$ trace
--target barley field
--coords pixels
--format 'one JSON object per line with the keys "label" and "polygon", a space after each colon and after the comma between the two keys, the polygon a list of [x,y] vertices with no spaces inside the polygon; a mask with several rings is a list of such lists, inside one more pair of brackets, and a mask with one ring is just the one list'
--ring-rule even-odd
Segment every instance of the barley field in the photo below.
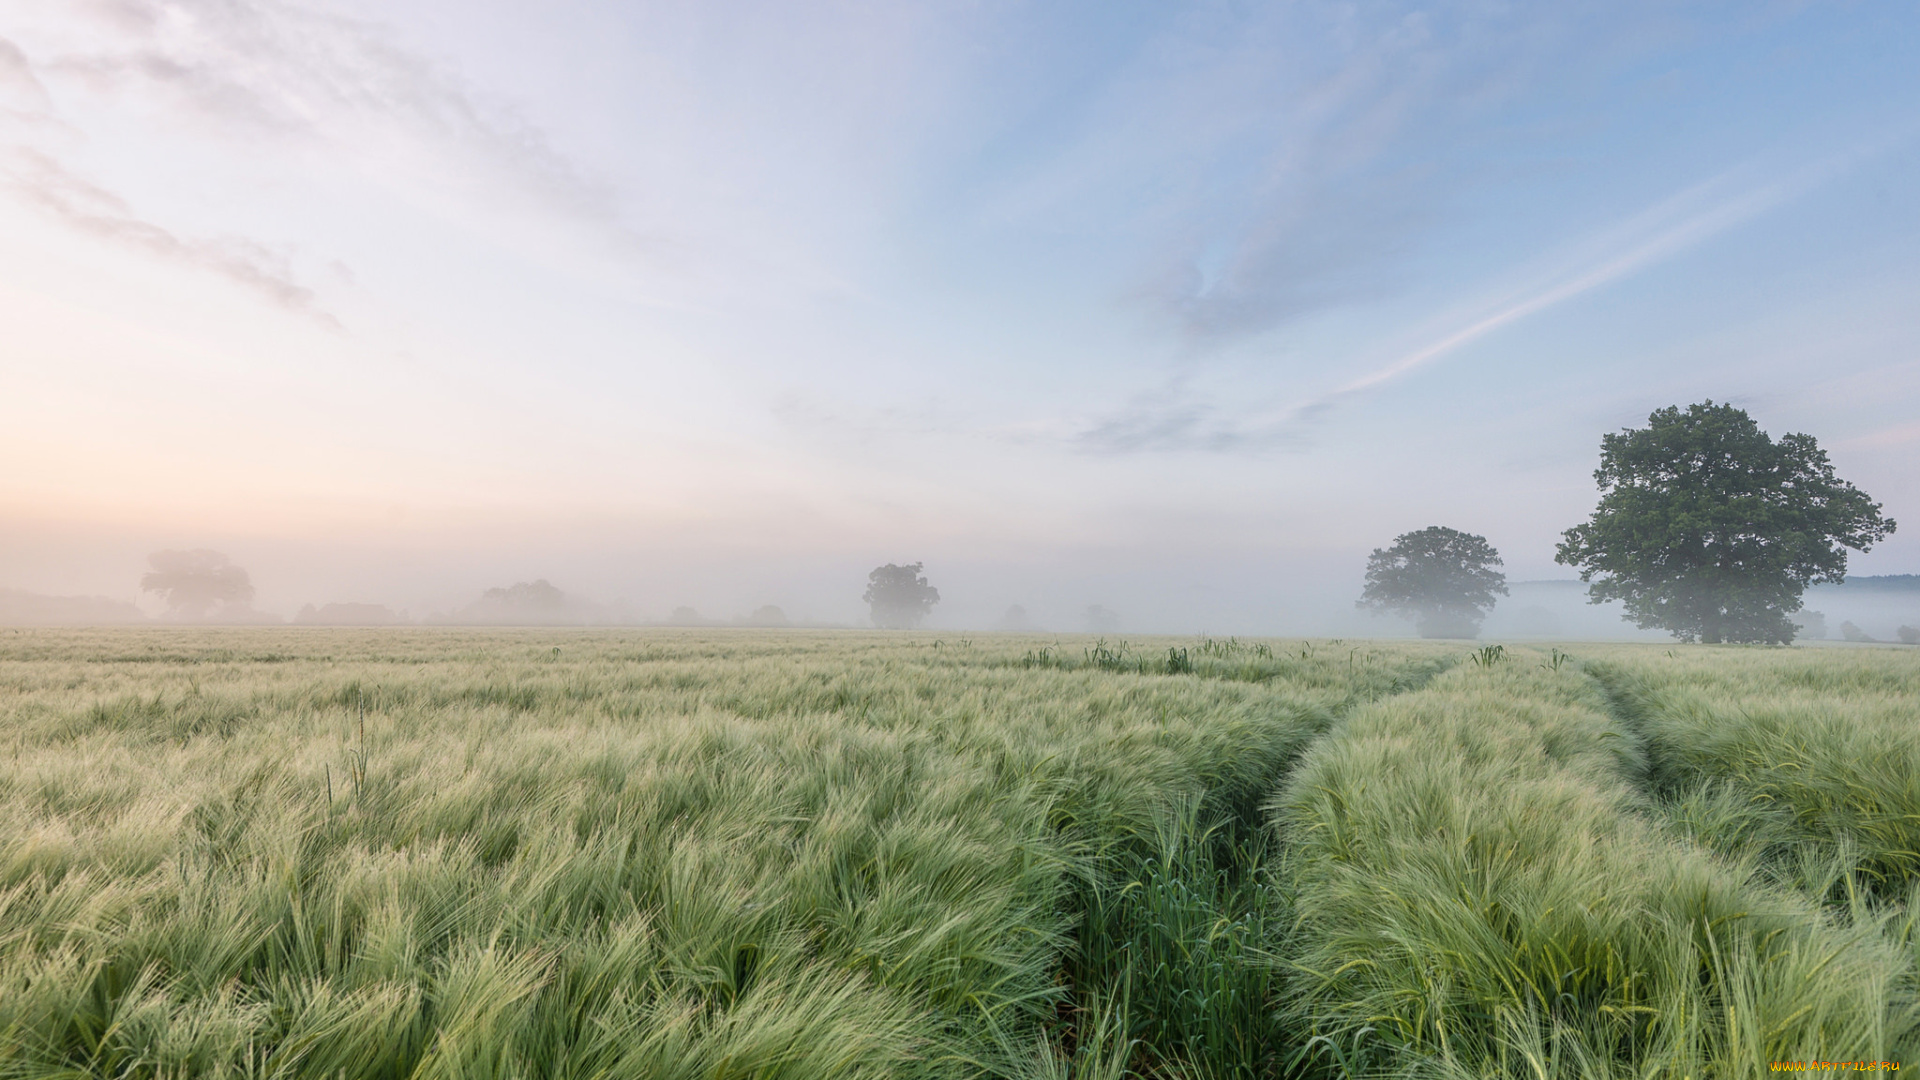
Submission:
{"label": "barley field", "polygon": [[1141,640],[804,631],[0,630],[0,1077],[779,1078],[1748,1077],[1789,1061],[1920,1062],[1920,649],[1600,646],[1473,648],[1464,643]]}

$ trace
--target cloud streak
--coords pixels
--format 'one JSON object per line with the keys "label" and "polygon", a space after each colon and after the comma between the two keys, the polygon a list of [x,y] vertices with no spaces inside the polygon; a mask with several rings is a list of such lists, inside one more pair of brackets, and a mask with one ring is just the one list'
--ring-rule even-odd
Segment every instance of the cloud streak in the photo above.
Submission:
{"label": "cloud streak", "polygon": [[1089,425],[1069,440],[1080,449],[1105,453],[1169,450],[1233,451],[1303,445],[1313,423],[1340,405],[1383,388],[1506,327],[1645,270],[1751,220],[1819,186],[1902,139],[1883,141],[1794,171],[1775,180],[1724,195],[1741,170],[1736,169],[1678,193],[1611,230],[1610,250],[1577,270],[1541,280],[1493,310],[1327,392],[1266,417],[1222,417],[1216,408],[1192,401],[1141,405]]}
{"label": "cloud streak", "polygon": [[117,136],[96,131],[86,107],[103,103],[117,116],[223,144],[324,150],[329,162],[344,162],[418,202],[440,209],[463,200],[483,204],[480,220],[496,221],[502,196],[584,226],[625,254],[657,250],[658,244],[625,228],[612,189],[585,178],[542,131],[509,108],[483,102],[437,65],[400,47],[380,27],[351,17],[272,0],[78,0],[69,7],[23,19],[0,42],[0,178],[22,201],[86,236],[218,275],[277,305],[337,328],[339,321],[320,307],[314,290],[296,278],[285,246],[237,235],[193,236],[223,229],[184,229],[137,215],[125,184],[102,185],[74,166],[71,141],[96,142],[112,155]]}
{"label": "cloud streak", "polygon": [[267,0],[113,0],[85,6],[102,33],[87,34],[87,47],[67,49],[44,64],[48,74],[72,78],[102,92],[123,94],[143,102],[161,101],[182,114],[242,133],[315,138],[341,146],[383,141],[398,147],[422,144],[463,159],[463,164],[566,214],[605,224],[617,220],[619,208],[609,187],[586,179],[578,167],[555,149],[545,132],[505,106],[485,105],[446,71],[397,45],[376,26],[349,17]]}
{"label": "cloud streak", "polygon": [[[1839,171],[1839,160],[1734,195],[1658,230],[1619,253],[1448,334],[1342,386],[1320,400],[1330,402],[1385,385],[1499,329],[1635,273],[1758,216],[1824,181]],[[1664,209],[1696,202],[1724,184],[1723,179],[1715,179],[1682,193],[1641,217],[1665,218]]]}
{"label": "cloud streak", "polygon": [[[1161,157],[1118,170],[1119,175],[1158,173],[1159,186],[1172,189],[1181,226],[1132,294],[1172,322],[1188,348],[1206,350],[1258,335],[1309,315],[1395,292],[1407,275],[1407,257],[1449,213],[1448,206],[1472,172],[1455,136],[1485,112],[1534,88],[1551,55],[1583,51],[1618,31],[1572,6],[1544,17],[1536,10],[1409,13],[1393,5],[1361,6],[1307,3],[1196,29],[1176,50],[1178,79],[1148,83],[1169,99],[1128,101],[1129,111],[1164,122],[1141,121],[1157,134]],[[1114,126],[1136,140],[1133,123]]]}
{"label": "cloud streak", "polygon": [[37,76],[29,59],[15,42],[0,36],[0,114],[16,119],[35,120],[43,118],[50,110],[52,101]]}
{"label": "cloud streak", "polygon": [[317,306],[314,291],[296,282],[286,255],[257,242],[238,238],[210,239],[184,238],[152,222],[137,217],[124,199],[78,176],[50,156],[22,147],[10,153],[3,171],[8,184],[22,199],[73,229],[100,240],[219,275],[287,309],[304,314],[334,329],[341,327],[335,317]]}
{"label": "cloud streak", "polygon": [[276,305],[338,329],[340,323],[295,274],[286,247],[239,235],[203,236],[137,214],[130,199],[75,168],[68,143],[91,134],[83,109],[89,97],[119,114],[254,146],[284,142],[351,150],[345,159],[430,194],[433,201],[513,192],[551,214],[580,221],[631,250],[643,245],[620,225],[618,205],[609,188],[585,179],[540,130],[507,108],[485,105],[437,66],[395,45],[379,27],[349,17],[270,0],[80,0],[59,13],[21,20],[0,42],[0,180],[23,202],[87,237],[219,276]]}

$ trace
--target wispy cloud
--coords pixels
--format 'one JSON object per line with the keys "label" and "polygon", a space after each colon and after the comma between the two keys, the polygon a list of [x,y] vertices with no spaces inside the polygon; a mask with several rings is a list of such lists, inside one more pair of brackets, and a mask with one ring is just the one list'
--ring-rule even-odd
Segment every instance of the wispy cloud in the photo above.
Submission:
{"label": "wispy cloud", "polygon": [[1204,404],[1177,400],[1145,404],[1090,424],[1071,439],[1085,450],[1113,453],[1166,449],[1226,451],[1303,445],[1314,422],[1342,404],[1372,392],[1432,364],[1501,329],[1637,273],[1753,219],[1832,178],[1902,140],[1893,138],[1841,154],[1765,182],[1737,188],[1737,179],[1750,171],[1739,168],[1678,193],[1610,230],[1599,245],[1603,252],[1570,271],[1541,276],[1492,310],[1322,394],[1266,415],[1232,415]]}
{"label": "wispy cloud", "polygon": [[1162,451],[1196,451],[1217,453],[1305,446],[1306,434],[1295,427],[1284,428],[1246,424],[1213,404],[1186,399],[1177,385],[1170,385],[1159,394],[1146,396],[1074,432],[1067,441],[1074,449],[1089,453],[1118,455]]}
{"label": "wispy cloud", "polygon": [[1195,403],[1171,405],[1140,403],[1098,421],[1074,437],[1075,444],[1084,449],[1109,453],[1122,453],[1169,448],[1188,448],[1219,451],[1238,448],[1238,433],[1230,428],[1216,426],[1212,407]]}
{"label": "wispy cloud", "polygon": [[29,149],[16,148],[7,155],[0,170],[10,188],[21,198],[78,231],[104,241],[217,274],[260,295],[285,308],[306,314],[335,329],[339,320],[317,306],[314,291],[296,282],[287,255],[257,242],[239,238],[213,239],[185,238],[135,215],[124,199],[72,173],[56,159]]}
{"label": "wispy cloud", "polygon": [[39,80],[29,59],[17,44],[6,38],[0,36],[0,114],[16,120],[38,119],[45,116],[51,107],[51,101],[44,86]]}
{"label": "wispy cloud", "polygon": [[[1628,276],[1754,218],[1826,180],[1857,158],[1851,154],[1727,196],[1716,196],[1728,186],[1727,176],[1690,188],[1636,218],[1640,221],[1657,222],[1649,232],[1629,226],[1626,230],[1642,234],[1620,252],[1585,267],[1562,281],[1536,284],[1524,298],[1508,304],[1465,327],[1460,328],[1342,386],[1321,400],[1331,401],[1382,386],[1510,324]],[[1678,221],[1670,221],[1675,212],[1685,213]]]}
{"label": "wispy cloud", "polygon": [[93,0],[80,6],[95,28],[78,43],[41,60],[48,76],[74,79],[100,92],[136,96],[143,106],[161,103],[180,114],[251,137],[307,137],[342,146],[429,149],[469,181],[474,172],[535,198],[554,210],[607,224],[619,217],[611,187],[588,179],[539,127],[503,103],[483,102],[450,72],[399,45],[376,24],[275,0]]}
{"label": "wispy cloud", "polygon": [[1170,322],[1190,349],[1205,350],[1258,335],[1320,311],[1378,298],[1398,289],[1429,230],[1449,217],[1452,200],[1472,171],[1454,135],[1491,109],[1526,92],[1557,55],[1585,50],[1613,31],[1572,4],[1543,17],[1537,9],[1408,12],[1396,6],[1308,3],[1221,19],[1213,14],[1181,38],[1140,99],[1124,103],[1140,120],[1106,125],[1129,144],[1093,158],[1120,157],[1126,166],[1105,171],[1122,176],[1148,175],[1165,194],[1153,210],[1176,223],[1128,296]]}
{"label": "wispy cloud", "polygon": [[529,200],[547,213],[590,224],[594,234],[636,248],[642,239],[623,231],[612,190],[585,178],[540,129],[505,106],[482,102],[447,71],[399,46],[377,25],[278,0],[77,0],[71,6],[22,19],[0,44],[0,178],[23,201],[84,235],[218,275],[284,308],[339,326],[293,271],[290,246],[220,228],[187,228],[138,214],[124,184],[100,181],[74,162],[81,147],[114,137],[90,131],[88,105],[172,128],[172,135],[236,145],[318,146],[348,166],[392,173],[381,178],[431,193],[436,204],[461,198]]}

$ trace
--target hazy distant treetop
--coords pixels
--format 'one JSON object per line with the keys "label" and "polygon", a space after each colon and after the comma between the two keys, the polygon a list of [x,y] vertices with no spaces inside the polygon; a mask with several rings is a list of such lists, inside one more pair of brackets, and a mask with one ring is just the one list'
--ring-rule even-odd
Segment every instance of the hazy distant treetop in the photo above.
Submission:
{"label": "hazy distant treetop", "polygon": [[566,594],[543,578],[530,582],[521,582],[505,588],[490,588],[483,593],[482,601],[522,611],[557,611],[566,607]]}
{"label": "hazy distant treetop", "polygon": [[781,627],[789,625],[788,617],[780,607],[771,604],[764,605],[757,609],[748,617],[748,621],[751,625],[763,627]]}
{"label": "hazy distant treetop", "polygon": [[141,579],[141,590],[158,594],[167,605],[170,614],[187,618],[204,618],[217,607],[245,605],[255,594],[246,570],[232,564],[227,555],[208,549],[168,550],[153,553],[147,558],[151,569]]}
{"label": "hazy distant treetop", "polygon": [[1601,466],[1594,474],[1602,495],[1590,521],[1566,530],[1555,559],[1579,568],[1593,603],[1619,599],[1639,627],[1666,629],[1682,640],[1789,643],[1795,634],[1791,617],[1808,585],[1844,580],[1848,548],[1865,551],[1896,529],[1867,495],[1839,478],[1812,436],[1792,433],[1773,441],[1743,409],[1709,401],[1686,408],[1670,407],[1651,413],[1647,427],[1602,436]]}
{"label": "hazy distant treetop", "polygon": [[537,579],[530,582],[518,582],[510,586],[486,589],[476,601],[455,615],[455,621],[487,625],[569,625],[590,621],[596,613],[594,606],[557,588],[545,579]]}
{"label": "hazy distant treetop", "polygon": [[344,603],[330,603],[316,608],[314,604],[307,604],[295,615],[293,622],[298,625],[343,626],[378,626],[393,625],[406,621],[404,616],[381,604],[348,602]]}
{"label": "hazy distant treetop", "polygon": [[918,562],[905,565],[886,564],[871,571],[863,600],[870,605],[871,619],[877,627],[907,629],[918,625],[940,599],[939,593],[921,573],[924,564]]}
{"label": "hazy distant treetop", "polygon": [[1896,575],[1850,575],[1842,582],[1826,582],[1821,584],[1846,587],[1851,590],[1895,592],[1920,592],[1920,575],[1912,574],[1898,574]]}
{"label": "hazy distant treetop", "polygon": [[136,605],[126,601],[94,596],[48,596],[21,590],[0,588],[0,626],[41,625],[109,625],[145,622],[147,618]]}
{"label": "hazy distant treetop", "polygon": [[1110,633],[1118,630],[1122,624],[1120,615],[1100,604],[1092,604],[1083,610],[1083,618],[1089,631],[1095,633]]}
{"label": "hazy distant treetop", "polygon": [[1438,526],[1399,535],[1390,548],[1373,550],[1368,560],[1363,596],[1356,606],[1381,612],[1393,612],[1412,617],[1422,637],[1476,637],[1485,614],[1508,592],[1498,553],[1484,537]]}

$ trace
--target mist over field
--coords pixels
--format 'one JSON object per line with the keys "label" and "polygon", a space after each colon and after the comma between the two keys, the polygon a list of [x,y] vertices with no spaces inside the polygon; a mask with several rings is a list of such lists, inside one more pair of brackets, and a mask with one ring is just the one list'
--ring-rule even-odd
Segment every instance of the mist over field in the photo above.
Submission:
{"label": "mist over field", "polygon": [[[258,587],[252,607],[272,622],[314,625],[446,624],[451,625],[763,625],[753,614],[771,604],[792,625],[871,626],[860,589],[869,568],[889,558],[885,551],[863,557],[693,553],[637,554],[614,552],[505,556],[441,549],[352,552],[257,541],[232,545]],[[931,630],[1079,633],[1413,637],[1409,620],[1357,610],[1361,559],[1344,553],[1297,557],[1281,568],[1257,552],[1238,552],[1191,567],[1171,561],[1164,571],[1141,572],[1133,553],[1091,550],[1070,565],[968,562],[961,553],[926,570],[943,597],[925,624]],[[139,546],[82,548],[63,572],[0,588],[0,625],[106,625],[167,620],[164,606],[136,586],[147,552]],[[1486,640],[1667,640],[1667,635],[1625,622],[1619,603],[1595,605],[1565,567],[1551,567],[1537,580],[1509,574],[1509,595],[1500,599],[1480,630]],[[1854,575],[1844,586],[1817,586],[1806,593],[1804,610],[1825,620],[1801,640],[1841,640],[1841,624],[1851,622],[1879,641],[1896,641],[1899,626],[1920,626],[1920,583],[1911,578]],[[551,604],[512,605],[486,596],[538,581],[564,595]],[[1098,605],[1111,621],[1091,621],[1087,608]]]}
{"label": "mist over field", "polygon": [[[308,603],[370,602],[405,611],[415,620],[455,616],[479,600],[484,590],[542,579],[600,610],[577,620],[607,624],[667,621],[674,608],[691,607],[703,616],[725,622],[772,603],[797,622],[868,626],[861,590],[872,566],[910,557],[883,549],[851,555],[841,553],[584,551],[502,555],[433,548],[418,551],[324,552],[293,544],[259,543],[221,547],[249,571],[259,591],[253,606],[291,618]],[[1163,570],[1142,572],[1138,553],[1090,548],[1054,565],[1010,556],[987,563],[955,551],[945,559],[913,550],[943,597],[926,624],[932,628],[993,630],[1015,604],[1025,609],[1031,628],[1072,634],[1087,631],[1086,608],[1098,604],[1119,616],[1121,630],[1137,633],[1403,634],[1406,625],[1354,610],[1363,556],[1298,557],[1289,574],[1278,574],[1262,552],[1228,552],[1201,566],[1169,557]],[[69,572],[21,582],[37,593],[110,597],[159,616],[162,607],[136,585],[148,548],[127,544],[113,556],[93,556]],[[327,558],[341,564],[330,573],[316,573],[313,563]],[[118,574],[103,571],[108,558],[117,558]]]}

